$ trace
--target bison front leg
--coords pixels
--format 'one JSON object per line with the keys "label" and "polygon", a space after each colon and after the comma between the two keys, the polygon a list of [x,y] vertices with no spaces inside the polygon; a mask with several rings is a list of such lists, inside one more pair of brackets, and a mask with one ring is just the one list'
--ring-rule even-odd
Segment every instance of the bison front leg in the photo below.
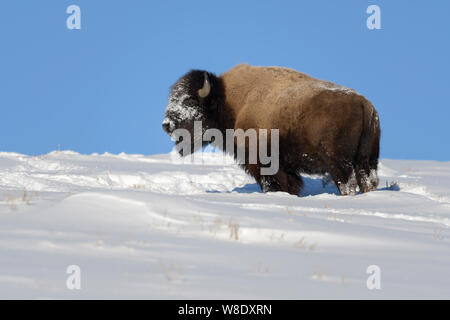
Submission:
{"label": "bison front leg", "polygon": [[260,166],[256,165],[248,165],[247,172],[254,177],[264,193],[271,192],[278,192],[276,191],[286,192],[290,194],[298,196],[303,184],[301,177],[293,174],[290,174],[281,169],[274,175],[260,175]]}
{"label": "bison front leg", "polygon": [[258,182],[261,188],[264,193],[269,192],[275,192],[280,191],[285,192],[289,192],[288,177],[284,173],[280,173],[280,172],[275,175],[269,175],[261,176]]}
{"label": "bison front leg", "polygon": [[293,174],[289,174],[288,172],[288,193],[293,195],[297,195],[298,196],[300,192],[303,187],[303,183],[302,179],[299,175]]}

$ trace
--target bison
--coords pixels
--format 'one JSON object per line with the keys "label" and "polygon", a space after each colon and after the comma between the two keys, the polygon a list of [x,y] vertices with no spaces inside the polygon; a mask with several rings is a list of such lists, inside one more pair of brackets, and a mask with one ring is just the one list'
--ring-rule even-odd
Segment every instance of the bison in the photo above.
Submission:
{"label": "bison", "polygon": [[[261,168],[265,166],[258,160],[256,164],[241,160],[241,165],[259,184],[263,192],[280,191],[298,195],[303,185],[301,173],[327,175],[333,180],[341,195],[354,195],[358,186],[361,193],[376,190],[378,184],[377,169],[379,153],[380,129],[378,114],[372,104],[364,97],[353,90],[330,82],[319,80],[290,68],[252,66],[242,63],[220,76],[201,70],[192,70],[180,78],[171,88],[168,104],[163,122],[163,129],[171,136],[178,129],[184,129],[193,133],[195,121],[202,121],[203,129],[216,128],[225,135],[227,129],[244,130],[279,129],[279,171],[271,175],[261,174]],[[232,148],[223,147],[224,152],[236,155],[237,142],[233,141]],[[200,148],[193,145],[190,153]],[[268,143],[272,143],[269,136]]]}

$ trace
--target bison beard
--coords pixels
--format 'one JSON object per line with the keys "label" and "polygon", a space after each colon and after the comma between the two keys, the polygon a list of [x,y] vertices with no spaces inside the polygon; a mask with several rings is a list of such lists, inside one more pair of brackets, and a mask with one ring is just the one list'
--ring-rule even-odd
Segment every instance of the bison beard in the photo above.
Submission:
{"label": "bison beard", "polygon": [[[378,184],[377,169],[379,153],[380,127],[377,112],[369,101],[355,91],[332,83],[316,79],[291,69],[276,67],[254,67],[243,63],[218,77],[206,71],[193,70],[182,77],[172,86],[163,126],[164,130],[171,136],[176,129],[186,129],[193,135],[194,121],[202,121],[204,129],[217,128],[226,140],[226,129],[242,130],[255,129],[279,129],[279,171],[273,175],[261,175],[262,165],[259,161],[255,164],[250,164],[246,161],[240,165],[257,181],[263,192],[282,191],[298,195],[303,185],[300,174],[329,174],[342,195],[355,194],[358,186],[361,193],[376,190]],[[224,141],[224,151],[236,156],[236,140],[229,144]],[[234,146],[231,151],[227,145]]]}

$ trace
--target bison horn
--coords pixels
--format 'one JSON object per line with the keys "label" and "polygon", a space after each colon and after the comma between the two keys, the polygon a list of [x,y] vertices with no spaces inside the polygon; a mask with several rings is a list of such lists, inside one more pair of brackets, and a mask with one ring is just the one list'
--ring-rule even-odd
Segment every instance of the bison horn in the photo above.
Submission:
{"label": "bison horn", "polygon": [[210,92],[211,88],[208,76],[206,72],[205,73],[203,89],[202,87],[199,91],[198,89],[198,95],[202,98],[204,98],[208,96]]}

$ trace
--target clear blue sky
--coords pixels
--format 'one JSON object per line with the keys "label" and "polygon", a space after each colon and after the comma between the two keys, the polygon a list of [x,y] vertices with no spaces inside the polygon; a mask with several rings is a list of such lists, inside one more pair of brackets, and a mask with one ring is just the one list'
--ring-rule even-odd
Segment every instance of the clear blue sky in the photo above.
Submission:
{"label": "clear blue sky", "polygon": [[[242,62],[257,65],[274,65],[290,67],[317,77],[354,88],[372,101],[380,114],[382,130],[381,157],[386,158],[450,160],[450,104],[450,28],[449,23],[450,1],[381,0],[229,1],[70,0],[2,0],[0,6],[0,150],[32,154],[43,154],[61,147],[83,153],[123,152],[149,154],[169,152],[173,144],[161,128],[170,85],[191,68],[205,69],[219,74]],[[82,30],[67,30],[66,25],[66,8],[73,3],[81,7]],[[366,26],[366,9],[372,3],[381,7],[382,29],[370,31]]]}

